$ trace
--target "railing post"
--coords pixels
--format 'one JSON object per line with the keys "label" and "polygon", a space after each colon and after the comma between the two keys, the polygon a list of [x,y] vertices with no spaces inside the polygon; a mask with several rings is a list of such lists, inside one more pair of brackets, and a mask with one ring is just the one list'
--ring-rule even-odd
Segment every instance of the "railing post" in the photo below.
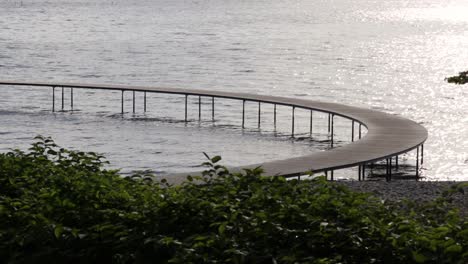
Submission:
{"label": "railing post", "polygon": [[278,105],[274,104],[274,125],[276,128],[277,118],[277,106]]}
{"label": "railing post", "polygon": [[352,121],[352,127],[351,138],[351,142],[354,142],[354,125],[355,121],[353,119]]}
{"label": "railing post", "polygon": [[295,127],[295,106],[293,106],[292,109],[292,137],[294,137]]}
{"label": "railing post", "polygon": [[124,112],[124,90],[121,90],[121,113],[123,116]]}
{"label": "railing post", "polygon": [[359,124],[359,139],[363,138],[362,137],[361,130],[362,124]]}
{"label": "railing post", "polygon": [[260,128],[261,120],[261,103],[259,100],[258,105],[258,128]]}
{"label": "railing post", "polygon": [[331,181],[334,181],[334,170],[331,170]]}
{"label": "railing post", "polygon": [[313,110],[310,110],[310,138],[312,138],[313,128]]}
{"label": "railing post", "polygon": [[201,96],[199,96],[198,105],[198,109],[199,111],[198,110],[199,118],[199,122],[201,119]]}
{"label": "railing post", "polygon": [[53,100],[52,108],[52,112],[55,112],[55,86],[53,86],[52,89],[52,102]]}
{"label": "railing post", "polygon": [[144,92],[144,112],[148,111],[147,110],[147,95],[145,90]]}
{"label": "railing post", "polygon": [[135,113],[135,92],[133,89],[133,113]]}
{"label": "railing post", "polygon": [[61,96],[62,94],[61,99],[61,108],[63,112],[64,108],[64,88],[62,85],[61,90]]}
{"label": "railing post", "polygon": [[215,119],[215,109],[214,106],[215,108],[214,104],[215,106],[214,100],[215,100],[213,96],[212,98],[212,120],[214,123]]}
{"label": "railing post", "polygon": [[187,122],[188,116],[188,94],[186,94],[185,97],[185,122]]}
{"label": "railing post", "polygon": [[332,115],[328,114],[328,133],[330,133],[331,129],[331,116]]}
{"label": "railing post", "polygon": [[334,141],[334,114],[332,114],[331,117],[331,146],[333,149]]}
{"label": "railing post", "polygon": [[395,158],[395,167],[397,171],[399,168],[399,157],[398,154]]}
{"label": "railing post", "polygon": [[359,165],[358,168],[358,181],[361,181],[361,165]]}
{"label": "railing post", "polygon": [[70,93],[71,98],[70,105],[72,111],[73,111],[74,105],[74,97],[73,88],[71,88]]}
{"label": "railing post", "polygon": [[245,104],[246,100],[244,98],[243,102],[242,113],[242,128],[245,128]]}

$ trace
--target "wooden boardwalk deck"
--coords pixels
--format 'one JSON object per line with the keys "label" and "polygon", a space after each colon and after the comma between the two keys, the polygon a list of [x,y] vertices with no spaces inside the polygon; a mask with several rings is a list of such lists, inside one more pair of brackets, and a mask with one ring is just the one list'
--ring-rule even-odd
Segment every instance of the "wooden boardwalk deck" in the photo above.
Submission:
{"label": "wooden boardwalk deck", "polygon": [[[354,120],[367,128],[368,132],[362,139],[337,148],[321,152],[314,152],[309,155],[293,158],[243,166],[233,170],[262,166],[267,175],[297,176],[309,171],[320,172],[352,167],[390,158],[417,148],[425,142],[428,136],[427,130],[422,126],[408,119],[373,110],[333,103],[329,103],[302,99],[230,92],[190,89],[113,85],[65,83],[0,81],[0,85],[9,86],[57,87],[114,90],[189,95],[252,101],[302,108],[328,113]],[[172,175],[165,177],[172,183],[180,183],[189,174],[193,175],[198,172]]]}

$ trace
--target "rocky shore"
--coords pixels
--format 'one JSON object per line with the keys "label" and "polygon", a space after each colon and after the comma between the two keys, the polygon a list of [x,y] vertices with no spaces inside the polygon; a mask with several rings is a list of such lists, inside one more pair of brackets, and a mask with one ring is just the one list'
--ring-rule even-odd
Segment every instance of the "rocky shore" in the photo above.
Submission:
{"label": "rocky shore", "polygon": [[[450,190],[454,186],[458,184],[468,183],[468,182],[461,182],[443,181],[439,182],[419,181],[408,181],[401,180],[397,181],[388,182],[382,181],[339,181],[339,183],[347,186],[353,190],[363,192],[369,192],[382,199],[396,202],[407,199],[417,202],[426,202],[431,201],[443,195],[444,191]],[[461,215],[468,218],[468,186],[464,187],[450,195],[450,199],[453,206],[460,208]]]}

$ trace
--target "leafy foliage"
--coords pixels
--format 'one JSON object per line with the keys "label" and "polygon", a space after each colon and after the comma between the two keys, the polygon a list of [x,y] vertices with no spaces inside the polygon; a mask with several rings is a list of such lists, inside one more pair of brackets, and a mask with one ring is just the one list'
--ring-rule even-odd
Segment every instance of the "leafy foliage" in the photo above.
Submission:
{"label": "leafy foliage", "polygon": [[466,84],[468,81],[468,71],[463,71],[465,72],[460,72],[458,76],[454,76],[446,78],[447,82],[451,83],[460,84]]}
{"label": "leafy foliage", "polygon": [[281,177],[263,177],[261,167],[234,175],[218,163],[220,157],[213,157],[205,164],[208,168],[201,177],[189,177],[183,185],[171,186],[163,182],[153,182],[145,173],[123,178],[114,170],[105,170],[103,157],[94,153],[76,152],[57,147],[49,138],[40,137],[28,152],[14,151],[0,155],[0,259],[8,263],[35,263],[39,262],[62,263],[110,262],[121,263],[468,263],[468,223],[460,220],[456,211],[446,209],[445,201],[441,199],[430,205],[413,205],[409,203],[402,208],[381,201],[367,194],[353,192],[342,186],[328,182],[322,176],[310,181],[287,180]]}

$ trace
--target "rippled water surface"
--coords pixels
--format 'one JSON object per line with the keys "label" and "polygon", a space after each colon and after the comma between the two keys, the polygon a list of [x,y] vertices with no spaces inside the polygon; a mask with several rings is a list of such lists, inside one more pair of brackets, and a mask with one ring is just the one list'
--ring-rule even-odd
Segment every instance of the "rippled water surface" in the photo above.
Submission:
{"label": "rippled water surface", "polygon": [[[20,0],[0,1],[0,79],[120,84],[197,88],[266,94],[336,102],[384,111],[417,121],[427,127],[430,136],[425,148],[423,175],[432,180],[468,180],[468,86],[456,86],[445,83],[443,78],[468,69],[468,3],[464,0],[445,1],[425,0],[402,1],[342,0],[313,1],[269,0],[248,1],[242,0],[118,0],[114,1],[94,0]],[[114,165],[125,170],[148,169],[164,172],[189,171],[205,160],[201,152],[223,155],[226,165],[237,165],[291,157],[328,148],[325,116],[317,118],[313,141],[308,138],[308,113],[299,111],[297,119],[298,140],[290,140],[290,108],[279,109],[279,121],[276,129],[272,126],[271,107],[266,105],[262,109],[262,125],[257,129],[256,104],[247,105],[247,130],[239,129],[242,103],[226,100],[217,102],[216,122],[211,121],[210,98],[202,100],[202,122],[198,122],[198,98],[190,98],[190,123],[183,123],[183,98],[175,96],[149,95],[147,114],[141,110],[141,95],[137,94],[137,112],[120,115],[120,93],[81,90],[75,92],[75,112],[51,112],[51,89],[0,87],[0,150],[5,151],[9,148],[26,148],[36,134],[52,136],[60,145],[104,153]],[[338,120],[338,144],[349,142],[349,123]],[[126,95],[126,110],[131,110],[131,93]],[[414,158],[411,152],[403,157],[410,166]],[[57,90],[57,106],[60,110],[60,90]]]}

